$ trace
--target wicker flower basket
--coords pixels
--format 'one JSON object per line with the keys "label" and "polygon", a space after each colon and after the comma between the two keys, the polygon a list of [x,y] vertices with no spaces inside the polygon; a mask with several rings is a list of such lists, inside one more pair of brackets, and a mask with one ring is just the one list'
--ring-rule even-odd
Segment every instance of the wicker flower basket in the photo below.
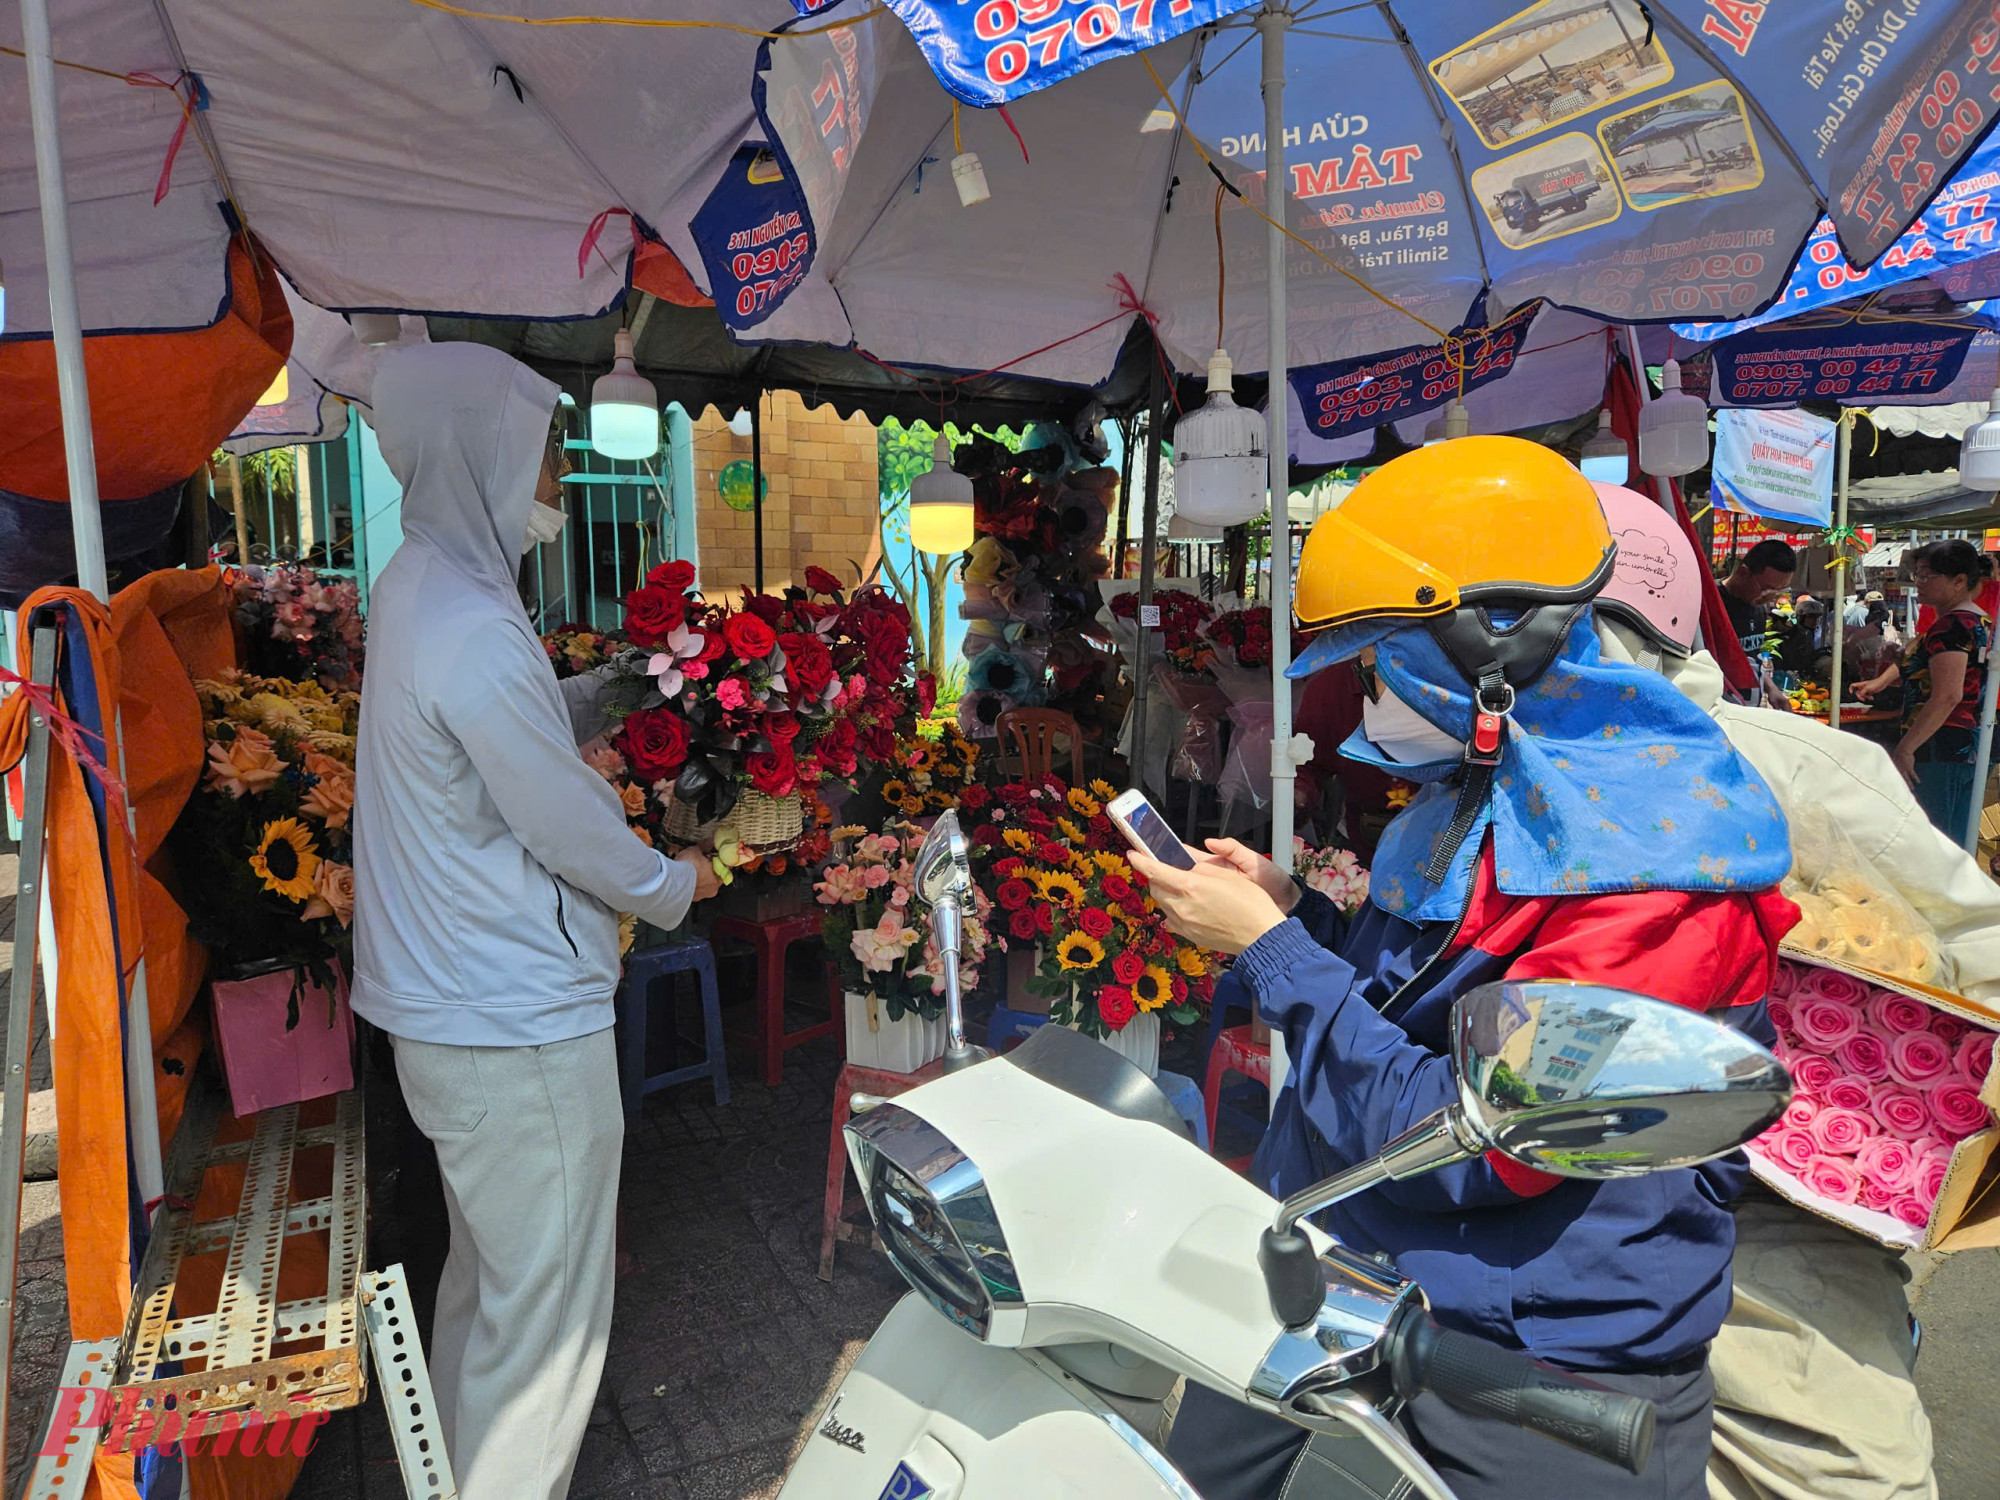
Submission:
{"label": "wicker flower basket", "polygon": [[668,838],[681,843],[695,843],[709,837],[724,821],[734,826],[743,844],[758,853],[778,853],[795,848],[803,833],[803,802],[797,794],[775,799],[753,789],[743,789],[732,812],[724,819],[701,824],[691,806],[677,798],[669,799],[663,828]]}

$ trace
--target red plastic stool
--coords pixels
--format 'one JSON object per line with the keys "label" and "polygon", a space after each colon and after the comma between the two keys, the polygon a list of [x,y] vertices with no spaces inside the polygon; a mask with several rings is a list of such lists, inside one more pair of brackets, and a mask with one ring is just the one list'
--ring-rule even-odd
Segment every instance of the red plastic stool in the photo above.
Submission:
{"label": "red plastic stool", "polygon": [[897,1073],[856,1064],[844,1064],[837,1078],[833,1105],[819,1278],[831,1282],[836,1244],[842,1241],[866,1245],[872,1243],[872,1230],[867,1223],[849,1223],[846,1212],[861,1203],[858,1197],[851,1201],[846,1196],[846,1181],[850,1164],[842,1132],[851,1115],[851,1096],[858,1091],[891,1098],[942,1075],[944,1061],[940,1058],[914,1073]]}
{"label": "red plastic stool", "polygon": [[812,911],[791,916],[760,920],[739,916],[716,916],[710,924],[711,942],[727,937],[748,941],[753,947],[757,969],[756,1030],[754,1034],[730,1033],[729,1040],[752,1049],[763,1084],[774,1087],[781,1083],[784,1051],[822,1037],[843,1032],[843,1023],[837,1005],[828,1019],[789,1033],[784,1029],[785,979],[785,955],[793,943],[819,937],[820,915]]}
{"label": "red plastic stool", "polygon": [[[1210,1050],[1204,1090],[1205,1115],[1212,1151],[1216,1141],[1217,1116],[1224,1078],[1232,1072],[1268,1086],[1270,1079],[1270,1048],[1252,1041],[1252,1027],[1245,1025],[1223,1029]],[[1246,1170],[1251,1158],[1244,1157],[1227,1164],[1239,1172]]]}

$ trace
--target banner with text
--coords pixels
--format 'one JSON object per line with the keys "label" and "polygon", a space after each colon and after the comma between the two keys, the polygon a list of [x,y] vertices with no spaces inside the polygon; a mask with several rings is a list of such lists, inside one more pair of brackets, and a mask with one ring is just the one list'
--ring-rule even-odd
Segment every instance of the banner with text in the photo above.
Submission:
{"label": "banner with text", "polygon": [[1946,389],[1957,376],[1978,330],[1974,328],[1926,322],[1864,323],[1846,321],[1825,328],[1778,328],[1751,330],[1714,347],[1713,395],[1718,403],[1733,406],[1779,406],[1807,399],[1892,404]]}
{"label": "banner with text", "polygon": [[1741,512],[1791,524],[1822,528],[1830,524],[1837,424],[1796,409],[1775,411],[1729,410],[1718,412],[1710,498],[1717,510]]}
{"label": "banner with text", "polygon": [[1539,303],[1520,309],[1491,328],[1455,330],[1464,367],[1462,387],[1451,351],[1443,344],[1415,346],[1372,358],[1341,361],[1291,371],[1290,378],[1313,435],[1328,440],[1442,407],[1461,392],[1477,389],[1508,374],[1527,342],[1530,326],[1540,308]]}
{"label": "banner with text", "polygon": [[689,224],[706,268],[717,313],[732,332],[746,331],[765,321],[811,266],[815,240],[800,192],[768,147],[750,143],[739,148],[719,181]]}

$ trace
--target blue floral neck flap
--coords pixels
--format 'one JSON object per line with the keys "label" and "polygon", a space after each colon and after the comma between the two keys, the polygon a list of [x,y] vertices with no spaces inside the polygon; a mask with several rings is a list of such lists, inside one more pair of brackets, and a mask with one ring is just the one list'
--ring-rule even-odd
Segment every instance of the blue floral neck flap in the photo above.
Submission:
{"label": "blue floral neck flap", "polygon": [[[1708,716],[1658,673],[1600,659],[1590,611],[1582,613],[1549,669],[1517,698],[1489,802],[1442,884],[1423,876],[1432,848],[1451,820],[1457,789],[1446,782],[1456,763],[1404,767],[1383,757],[1359,730],[1340,753],[1408,780],[1429,782],[1387,829],[1372,867],[1371,896],[1382,909],[1416,922],[1453,921],[1464,908],[1487,827],[1493,830],[1498,886],[1513,895],[1652,890],[1760,890],[1775,885],[1791,866],[1788,828],[1772,792]],[[1462,741],[1472,734],[1471,688],[1426,628],[1406,625],[1368,631],[1380,680],[1429,722]]]}

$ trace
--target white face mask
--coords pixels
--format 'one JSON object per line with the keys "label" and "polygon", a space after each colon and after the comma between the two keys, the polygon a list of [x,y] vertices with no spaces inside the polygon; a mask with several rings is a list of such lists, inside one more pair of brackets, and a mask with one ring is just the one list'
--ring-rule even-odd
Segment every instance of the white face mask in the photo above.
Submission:
{"label": "white face mask", "polygon": [[1363,731],[1366,737],[1383,755],[1402,765],[1416,766],[1461,759],[1464,751],[1463,744],[1422,717],[1383,683],[1380,690],[1381,701],[1366,699],[1363,706]]}
{"label": "white face mask", "polygon": [[522,548],[523,555],[537,545],[549,543],[558,539],[569,517],[565,511],[537,501],[532,506],[528,521],[526,535]]}

